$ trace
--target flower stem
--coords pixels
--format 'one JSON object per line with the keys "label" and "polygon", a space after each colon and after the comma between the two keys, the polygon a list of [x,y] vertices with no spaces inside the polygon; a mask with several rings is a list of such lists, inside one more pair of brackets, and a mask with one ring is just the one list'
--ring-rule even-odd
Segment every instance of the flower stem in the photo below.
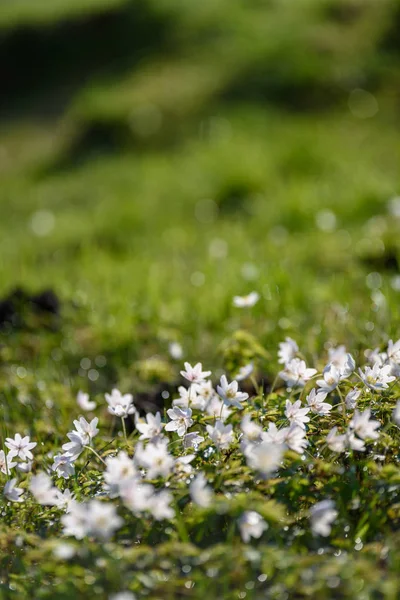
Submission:
{"label": "flower stem", "polygon": [[90,450],[103,464],[107,464],[106,463],[102,457],[90,446],[84,446],[84,448]]}
{"label": "flower stem", "polygon": [[339,388],[340,387],[337,387],[337,391],[341,402],[342,408],[343,418],[344,416],[345,421],[347,421],[346,408],[346,404],[342,394]]}
{"label": "flower stem", "polygon": [[122,420],[122,425],[123,431],[125,442],[128,442],[127,437],[126,427],[125,420],[124,418],[120,419]]}

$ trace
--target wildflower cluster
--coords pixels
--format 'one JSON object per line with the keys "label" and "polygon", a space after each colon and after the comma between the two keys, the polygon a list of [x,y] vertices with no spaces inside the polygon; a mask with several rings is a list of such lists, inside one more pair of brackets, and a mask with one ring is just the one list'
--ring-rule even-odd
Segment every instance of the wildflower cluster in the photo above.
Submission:
{"label": "wildflower cluster", "polygon": [[[80,391],[76,400],[78,409],[88,412],[99,411],[99,415],[88,420],[83,415],[75,419],[59,452],[50,457],[53,462],[35,460],[37,442],[19,433],[5,439],[0,455],[4,502],[14,504],[30,503],[42,508],[49,527],[58,526],[65,537],[105,541],[117,538],[135,522],[150,530],[160,522],[186,540],[191,536],[185,523],[188,508],[210,515],[230,514],[229,531],[239,534],[243,543],[268,537],[271,523],[262,502],[287,502],[279,489],[280,477],[292,471],[293,485],[312,471],[321,468],[321,461],[342,473],[349,460],[356,461],[358,456],[383,462],[391,452],[385,432],[388,428],[400,426],[400,401],[393,405],[389,416],[380,410],[382,394],[389,394],[400,373],[400,342],[389,341],[387,352],[367,351],[369,364],[357,368],[355,358],[342,346],[328,349],[327,361],[309,367],[295,340],[288,338],[279,345],[277,359],[281,369],[271,386],[258,384],[256,364],[251,363],[241,368],[237,381],[222,373],[214,385],[211,371],[185,361],[181,374],[183,380],[164,412],[141,414],[132,395],[115,389],[95,401]],[[333,528],[349,526],[347,509],[337,502],[335,487],[323,495],[315,485],[313,494],[303,500],[301,510],[286,523],[301,528],[301,535],[321,539],[330,537]],[[244,504],[240,498],[246,484],[257,494]],[[83,489],[78,485],[90,467],[92,476]],[[120,424],[122,435],[112,433]],[[111,421],[113,431],[105,432]]]}

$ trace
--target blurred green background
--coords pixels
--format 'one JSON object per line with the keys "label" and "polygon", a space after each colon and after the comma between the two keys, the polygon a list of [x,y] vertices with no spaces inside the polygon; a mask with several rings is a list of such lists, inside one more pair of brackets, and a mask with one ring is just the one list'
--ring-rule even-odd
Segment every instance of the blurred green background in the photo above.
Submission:
{"label": "blurred green background", "polygon": [[[62,299],[64,336],[62,352],[71,357],[71,372],[78,373],[80,357],[103,355],[122,373],[133,363],[157,356],[162,361],[172,340],[183,344],[185,356],[212,365],[221,343],[239,327],[247,327],[270,349],[287,334],[295,337],[313,353],[329,338],[355,348],[381,344],[398,327],[398,279],[400,164],[400,0],[51,0],[3,0],[0,6],[0,54],[1,76],[0,119],[0,278],[2,294],[21,284],[32,292],[51,287]],[[11,349],[2,360],[35,362],[48,370],[61,359],[58,337],[45,329],[40,337],[34,324],[22,331],[6,331]],[[258,290],[262,298],[250,315],[232,307],[232,295]],[[88,383],[105,388],[115,373]]]}

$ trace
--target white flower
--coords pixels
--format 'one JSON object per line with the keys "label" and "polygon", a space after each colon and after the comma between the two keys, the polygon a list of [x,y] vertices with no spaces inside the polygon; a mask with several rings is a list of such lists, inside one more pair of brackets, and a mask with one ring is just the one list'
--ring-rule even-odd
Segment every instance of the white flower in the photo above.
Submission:
{"label": "white flower", "polygon": [[195,394],[194,399],[190,391],[190,400],[189,405],[193,408],[201,410],[204,410],[206,406],[212,399],[216,394],[211,381],[207,381],[199,384],[194,384],[190,387],[194,388]]}
{"label": "white flower", "polygon": [[18,479],[14,478],[6,482],[3,492],[3,494],[8,500],[12,502],[16,502],[20,503],[25,500],[20,496],[23,494],[23,488],[15,487]]}
{"label": "white flower", "polygon": [[331,500],[323,500],[323,501],[316,503],[309,511],[311,522],[311,528],[314,535],[319,535],[326,537],[330,535],[331,531],[331,525],[335,520],[339,513],[335,509],[335,503]]}
{"label": "white flower", "polygon": [[254,291],[245,296],[234,296],[233,299],[233,305],[236,307],[242,308],[247,307],[253,307],[258,301],[260,297],[258,293]]}
{"label": "white flower", "polygon": [[289,427],[285,427],[278,430],[275,423],[270,423],[267,431],[263,433],[263,441],[273,444],[277,444],[285,446],[297,453],[302,454],[309,443],[306,438],[306,431],[295,423],[292,423]]}
{"label": "white flower", "polygon": [[65,489],[63,493],[61,490],[56,489],[56,500],[57,498],[56,506],[60,509],[64,510],[68,513],[70,511],[72,504],[75,500],[74,496],[69,489]]}
{"label": "white flower", "polygon": [[123,523],[122,518],[118,516],[114,505],[96,500],[92,500],[83,504],[73,501],[71,504],[69,513],[63,516],[61,520],[64,526],[64,535],[72,535],[78,539],[82,539],[86,536],[93,536],[102,539],[109,539],[113,534]]}
{"label": "white flower", "polygon": [[149,442],[144,449],[140,441],[137,445],[134,458],[135,462],[147,469],[148,469],[147,476],[148,479],[153,479],[159,476],[162,477],[167,477],[172,472],[174,465],[174,458],[168,453],[167,446],[167,442],[161,440],[156,443]]}
{"label": "white flower", "polygon": [[38,503],[44,505],[57,505],[58,500],[57,497],[57,488],[53,487],[52,481],[48,475],[43,472],[41,472],[36,475],[32,477],[30,484],[30,490],[33,495]]}
{"label": "white flower", "polygon": [[[179,394],[179,398],[174,399],[172,403],[173,406],[178,406],[182,408],[195,407],[198,405],[197,394],[197,389],[199,384],[191,384],[188,389],[181,385],[178,389]],[[204,403],[201,401],[201,405]]]}
{"label": "white flower", "polygon": [[204,441],[204,437],[199,435],[197,431],[192,432],[188,433],[184,436],[184,448],[187,449],[193,447],[196,451],[199,444]]}
{"label": "white flower", "polygon": [[292,425],[294,423],[305,430],[305,424],[311,420],[306,415],[310,412],[310,408],[301,408],[301,402],[299,399],[292,404],[290,400],[286,400],[286,404],[285,415]]}
{"label": "white flower", "polygon": [[9,452],[6,456],[4,450],[0,450],[0,468],[1,472],[5,474],[9,474],[10,470],[15,467],[17,463],[12,461],[16,456],[14,451]]}
{"label": "white flower", "polygon": [[286,432],[290,428],[284,428],[279,431],[275,423],[271,422],[268,427],[268,430],[262,434],[263,441],[273,444],[283,444]]}
{"label": "white flower", "polygon": [[[184,408],[190,407],[192,409],[197,410],[204,411],[207,404],[207,402],[203,396],[197,393],[194,388],[199,384],[193,384],[189,391],[190,393],[188,397],[188,403],[184,406],[180,405]],[[173,402],[173,406],[179,406],[179,403]],[[206,382],[211,383],[212,382]]]}
{"label": "white flower", "polygon": [[397,365],[399,365],[400,363],[400,340],[398,340],[394,343],[391,339],[388,343],[387,353],[388,359]]}
{"label": "white flower", "polygon": [[249,397],[247,393],[240,392],[238,389],[238,382],[234,380],[229,385],[225,375],[221,375],[220,384],[217,388],[217,392],[227,406],[234,406],[240,409],[244,409],[240,402],[244,401]]}
{"label": "white flower", "polygon": [[389,360],[388,356],[386,352],[381,352],[379,348],[374,348],[376,349],[370,350],[370,349],[365,351],[364,353],[370,363],[370,364],[374,365],[376,362],[380,366],[384,366],[388,361]]}
{"label": "white flower", "polygon": [[88,520],[88,534],[103,539],[109,539],[117,529],[123,525],[123,519],[117,515],[115,506],[113,504],[101,502],[97,500],[92,500],[87,504]]}
{"label": "white flower", "polygon": [[89,532],[89,521],[88,517],[87,504],[74,501],[72,501],[69,512],[60,518],[64,527],[63,534],[69,536],[73,536],[79,540],[83,539]]}
{"label": "white flower", "polygon": [[196,477],[190,484],[190,494],[193,502],[201,507],[206,508],[210,505],[212,500],[213,494],[211,487],[207,485],[207,481],[204,473],[200,472]]}
{"label": "white flower", "polygon": [[363,441],[355,436],[353,431],[351,429],[347,430],[344,434],[340,435],[337,434],[337,427],[335,426],[329,433],[326,438],[327,445],[333,452],[342,453],[348,448],[357,451],[365,451],[365,445]]}
{"label": "white flower", "polygon": [[246,379],[252,374],[254,370],[254,366],[253,363],[250,363],[246,365],[241,367],[238,372],[236,376],[236,381],[241,381]]}
{"label": "white flower", "polygon": [[340,359],[336,357],[336,362],[331,362],[324,368],[323,375],[323,379],[317,380],[317,384],[321,389],[324,392],[328,393],[334,390],[342,380],[348,378],[354,370],[355,366],[355,362],[351,354],[347,353],[340,356]]}
{"label": "white flower", "polygon": [[63,561],[71,559],[75,554],[76,550],[74,546],[70,544],[63,542],[61,542],[57,544],[57,545],[53,550],[53,555],[58,559]]}
{"label": "white flower", "polygon": [[341,375],[341,379],[345,379],[349,377],[353,372],[355,370],[356,364],[354,359],[350,353],[346,353],[341,362],[339,362],[339,368]]}
{"label": "white flower", "polygon": [[79,420],[74,420],[73,422],[75,426],[76,431],[80,437],[83,445],[89,445],[94,437],[96,436],[100,429],[97,429],[98,419],[97,417],[90,421],[90,424],[84,417],[80,417]]}
{"label": "white flower", "polygon": [[105,459],[106,465],[106,470],[104,474],[104,479],[107,485],[107,489],[110,497],[113,498],[119,495],[120,487],[124,482],[137,476],[137,471],[133,460],[128,456],[126,452],[122,451],[115,456],[109,456]]}
{"label": "white flower", "polygon": [[290,387],[298,386],[303,387],[317,372],[317,370],[312,368],[307,368],[305,361],[298,358],[294,358],[286,364],[284,370],[279,373],[279,375],[284,382]]}
{"label": "white flower", "polygon": [[180,406],[180,408],[194,408],[200,410],[204,410],[206,403],[206,398],[212,398],[215,394],[211,381],[204,381],[201,383],[192,383],[187,390],[182,384],[178,389],[179,394],[179,398],[175,398],[172,403],[172,406]]}
{"label": "white flower", "polygon": [[377,362],[381,368],[382,367],[387,363],[389,359],[387,352],[381,352],[379,348],[374,348],[374,350],[365,350],[364,354],[368,359],[372,366],[373,365]]}
{"label": "white flower", "polygon": [[346,433],[346,441],[349,448],[356,451],[365,451],[365,445],[364,441],[356,437],[352,431],[348,430]]}
{"label": "white flower", "polygon": [[192,414],[192,410],[189,408],[181,408],[176,406],[168,410],[167,413],[171,420],[165,426],[165,431],[176,431],[179,436],[182,437],[184,436],[188,428],[193,424],[193,420],[191,418]]}
{"label": "white flower", "polygon": [[332,348],[328,351],[330,364],[332,364],[340,371],[342,379],[348,378],[355,368],[355,363],[354,359],[351,354],[347,353],[345,346],[342,345],[336,348]]}
{"label": "white flower", "polygon": [[163,426],[164,426],[161,421],[161,415],[159,411],[154,415],[151,413],[147,413],[145,422],[143,419],[137,418],[135,422],[136,428],[141,434],[138,440],[143,440],[147,439],[154,440],[160,436],[162,432]]}
{"label": "white flower", "polygon": [[395,408],[393,412],[393,419],[396,424],[396,425],[400,426],[400,400],[398,400]]}
{"label": "white flower", "polygon": [[206,412],[207,414],[223,421],[227,420],[230,415],[232,411],[221,401],[217,395],[215,395],[206,406]]}
{"label": "white flower", "polygon": [[234,438],[233,429],[231,424],[225,426],[222,421],[217,421],[215,426],[209,425],[205,426],[210,437],[216,446],[220,449],[227,449],[234,442]]}
{"label": "white flower", "polygon": [[347,352],[345,345],[341,345],[337,347],[329,348],[328,352],[329,362],[334,364],[335,366],[340,367],[340,365],[344,363]]}
{"label": "white flower", "polygon": [[187,361],[184,364],[186,370],[180,372],[183,377],[192,383],[201,383],[211,375],[211,371],[202,371],[202,363],[197,363],[193,368]]}
{"label": "white flower", "polygon": [[149,484],[141,484],[132,480],[124,483],[121,489],[121,496],[125,505],[137,516],[147,511],[157,520],[170,519],[174,517],[174,511],[170,505],[173,499],[172,494],[166,490],[156,493],[153,486]]}
{"label": "white flower", "polygon": [[262,437],[263,432],[261,426],[251,420],[250,414],[245,414],[241,422],[240,426],[242,431],[244,435],[249,441],[254,442],[260,441]]}
{"label": "white flower", "polygon": [[190,463],[195,459],[196,455],[194,454],[190,454],[188,455],[182,456],[175,459],[175,466],[174,470],[177,477],[183,477],[185,478],[192,473],[193,469],[192,465]]}
{"label": "white flower", "polygon": [[323,401],[326,399],[327,393],[320,391],[317,392],[315,388],[313,388],[307,397],[307,403],[311,411],[312,412],[319,415],[325,415],[329,414],[332,409],[332,405]]}
{"label": "white flower", "polygon": [[302,455],[308,444],[306,437],[306,431],[293,422],[290,427],[286,427],[280,430],[280,434],[282,438],[283,443],[287,445],[289,449]]}
{"label": "white flower", "polygon": [[23,473],[27,473],[31,472],[33,464],[33,461],[28,461],[24,462],[21,462],[16,465],[16,469],[21,472]]}
{"label": "white flower", "polygon": [[81,391],[79,391],[76,398],[78,406],[83,410],[86,411],[94,411],[97,406],[96,402],[92,401],[89,400],[89,394]]}
{"label": "white flower", "polygon": [[126,507],[136,515],[139,515],[148,509],[150,504],[150,500],[154,493],[154,487],[149,484],[144,484],[139,481],[134,479],[123,481],[120,487],[120,495]]}
{"label": "white flower", "polygon": [[360,368],[359,372],[362,380],[367,387],[373,390],[379,391],[388,388],[388,384],[396,379],[395,376],[391,376],[391,366],[387,365],[382,367],[381,368],[377,361],[372,368],[366,366],[363,372]]}
{"label": "white flower", "polygon": [[400,365],[394,362],[395,361],[390,361],[391,370],[391,374],[397,378],[400,377]]}
{"label": "white flower", "polygon": [[324,368],[323,373],[323,379],[317,380],[317,384],[323,392],[328,393],[337,387],[340,381],[341,377],[341,373],[339,369],[332,363],[330,363]]}
{"label": "white flower", "polygon": [[299,350],[297,343],[292,339],[290,337],[286,337],[284,342],[279,343],[278,358],[278,362],[285,365],[291,361],[296,355]]}
{"label": "white flower", "polygon": [[180,360],[182,358],[183,354],[183,350],[181,345],[177,342],[171,342],[168,347],[169,352],[171,357],[176,360]]}
{"label": "white flower", "polygon": [[171,519],[175,516],[174,510],[170,505],[173,499],[173,497],[171,493],[165,490],[153,495],[150,499],[148,510],[156,520]]}
{"label": "white flower", "polygon": [[105,398],[108,404],[108,411],[112,414],[120,418],[127,418],[127,416],[136,412],[136,410],[132,403],[133,403],[133,398],[132,394],[122,394],[119,390],[114,388],[110,394],[105,393]]}
{"label": "white flower", "polygon": [[336,426],[331,429],[326,438],[326,442],[329,448],[334,452],[340,453],[344,451],[346,448],[347,443],[347,439],[346,435],[337,435],[337,428]]}
{"label": "white flower", "polygon": [[14,438],[6,438],[5,446],[11,450],[10,454],[13,453],[13,457],[19,457],[23,461],[30,460],[34,459],[31,450],[37,445],[36,442],[30,442],[30,437],[26,435],[23,439],[18,432]]}
{"label": "white flower", "polygon": [[252,537],[255,538],[260,538],[263,533],[268,527],[267,523],[263,519],[260,514],[254,511],[247,511],[242,514],[239,520],[239,527],[242,539],[246,543],[248,543]]}
{"label": "white flower", "polygon": [[56,472],[58,476],[67,479],[75,473],[74,465],[70,456],[66,454],[59,454],[54,457],[54,461],[52,466],[52,470]]}
{"label": "white flower", "polygon": [[355,408],[357,404],[357,401],[361,394],[361,390],[356,388],[350,390],[346,396],[345,399],[346,407],[351,410]]}
{"label": "white flower", "polygon": [[362,439],[378,439],[380,434],[375,430],[380,427],[380,423],[375,420],[370,420],[371,414],[371,409],[367,409],[362,413],[356,410],[354,416],[350,422],[350,426],[358,436]]}
{"label": "white flower", "polygon": [[282,445],[272,444],[263,440],[260,444],[249,446],[251,447],[246,448],[246,457],[248,465],[265,477],[269,475],[277,469],[282,459],[284,448]]}
{"label": "white flower", "polygon": [[132,593],[128,591],[122,591],[109,597],[109,600],[136,600],[136,596]]}
{"label": "white flower", "polygon": [[77,431],[74,431],[67,433],[67,436],[70,441],[62,445],[62,448],[66,456],[70,457],[71,461],[74,462],[79,456],[82,452],[84,448],[83,442],[80,435]]}

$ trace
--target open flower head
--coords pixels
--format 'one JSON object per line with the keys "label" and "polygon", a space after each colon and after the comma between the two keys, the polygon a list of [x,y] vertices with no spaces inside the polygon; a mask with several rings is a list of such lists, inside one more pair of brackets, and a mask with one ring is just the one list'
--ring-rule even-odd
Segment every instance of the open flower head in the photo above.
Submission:
{"label": "open flower head", "polygon": [[3,494],[8,501],[20,503],[24,501],[22,496],[23,492],[23,488],[16,487],[17,480],[18,479],[14,478],[7,481],[4,487]]}
{"label": "open flower head", "polygon": [[390,365],[380,366],[377,361],[372,367],[366,366],[363,372],[360,368],[359,372],[362,380],[367,387],[372,390],[379,391],[389,388],[388,384],[395,380],[397,378],[391,374],[392,370]]}
{"label": "open flower head", "polygon": [[167,442],[160,440],[156,443],[149,442],[145,448],[144,448],[141,442],[137,444],[134,457],[135,463],[147,469],[147,479],[154,479],[158,477],[168,477],[171,473],[174,467],[175,462],[174,459],[168,451]]}
{"label": "open flower head", "polygon": [[57,505],[58,500],[57,495],[57,488],[54,487],[51,478],[47,474],[43,472],[39,472],[38,474],[33,476],[30,482],[30,491],[38,503],[44,505]]}
{"label": "open flower head", "polygon": [[305,424],[309,422],[310,418],[306,415],[310,412],[310,407],[302,407],[300,399],[296,401],[292,404],[291,400],[286,400],[286,404],[285,415],[287,417],[291,424],[294,423],[305,430]]}
{"label": "open flower head", "polygon": [[238,382],[234,380],[233,382],[228,383],[226,376],[222,375],[219,386],[217,386],[217,392],[222,399],[225,404],[229,406],[233,406],[240,409],[243,409],[242,402],[248,399],[248,394],[240,391],[239,389]]}
{"label": "open flower head", "polygon": [[197,363],[193,368],[190,363],[186,362],[184,364],[185,369],[180,372],[182,376],[186,379],[191,383],[202,383],[211,375],[211,371],[202,371],[202,363]]}
{"label": "open flower head", "polygon": [[320,391],[317,392],[315,388],[313,388],[307,397],[307,404],[311,412],[322,416],[324,415],[328,415],[333,408],[331,404],[326,402],[325,401],[328,393]]}
{"label": "open flower head", "polygon": [[283,456],[284,446],[263,441],[262,443],[254,445],[251,449],[246,450],[246,456],[248,465],[259,473],[264,477],[268,476],[276,470],[280,464]]}
{"label": "open flower head", "polygon": [[87,411],[91,411],[95,410],[97,406],[96,402],[92,401],[90,401],[90,397],[89,394],[82,391],[79,391],[77,395],[77,403],[81,410]]}
{"label": "open flower head", "polygon": [[74,464],[71,457],[67,454],[58,454],[54,457],[54,461],[52,466],[52,470],[60,477],[67,479],[75,473],[75,469]]}
{"label": "open flower head", "polygon": [[192,410],[189,408],[181,408],[176,406],[166,411],[171,421],[165,425],[165,431],[175,431],[180,437],[184,436],[187,430],[193,423],[192,414]]}
{"label": "open flower head", "polygon": [[210,505],[212,500],[213,494],[211,487],[207,485],[207,481],[205,476],[201,471],[196,477],[190,484],[190,494],[192,499],[194,503],[204,508],[206,508]]}
{"label": "open flower head", "polygon": [[217,421],[215,426],[209,425],[206,426],[207,431],[211,439],[214,443],[219,449],[228,449],[234,441],[234,437],[233,428],[231,424],[225,426],[222,421]]}
{"label": "open flower head", "polygon": [[265,530],[269,527],[260,514],[255,511],[245,511],[242,515],[239,520],[239,528],[240,532],[243,542],[248,543],[251,538],[260,538]]}
{"label": "open flower head", "polygon": [[129,415],[134,414],[136,410],[133,404],[133,398],[132,394],[123,394],[117,389],[113,389],[111,394],[106,393],[105,398],[108,405],[108,410],[111,414],[124,419]]}
{"label": "open flower head", "polygon": [[157,412],[154,416],[151,412],[146,414],[145,420],[137,417],[135,423],[136,428],[141,434],[138,440],[143,440],[148,439],[153,441],[157,439],[161,436],[164,425],[161,421],[161,413]]}
{"label": "open flower head", "polygon": [[252,307],[258,302],[260,298],[259,294],[255,291],[251,291],[248,295],[244,296],[234,296],[233,301],[233,305],[236,307],[241,308]]}
{"label": "open flower head", "polygon": [[307,368],[305,361],[298,358],[294,358],[287,363],[286,363],[285,367],[279,374],[282,380],[286,383],[288,387],[304,387],[307,382],[317,373],[317,370],[313,368]]}
{"label": "open flower head", "polygon": [[363,440],[368,439],[374,440],[379,438],[379,434],[377,430],[380,426],[379,421],[371,419],[371,409],[367,409],[363,412],[359,412],[357,409],[350,423],[350,426],[353,430],[355,434]]}
{"label": "open flower head", "polygon": [[14,438],[6,438],[5,442],[5,446],[10,450],[14,457],[19,457],[22,461],[33,460],[33,455],[31,451],[37,444],[35,442],[30,442],[30,437],[28,436],[22,437],[18,432]]}
{"label": "open flower head", "polygon": [[317,503],[310,509],[311,528],[314,535],[319,535],[325,537],[330,536],[332,524],[338,515],[334,502],[328,499]]}
{"label": "open flower head", "polygon": [[126,452],[121,451],[115,456],[108,456],[106,459],[106,470],[104,474],[104,480],[106,484],[106,488],[111,498],[118,496],[122,485],[128,480],[131,480],[137,476],[137,470],[133,459],[128,456]]}
{"label": "open flower head", "polygon": [[285,365],[295,358],[299,350],[297,343],[290,337],[286,337],[284,342],[279,343],[278,358],[278,362]]}
{"label": "open flower head", "polygon": [[74,420],[74,423],[76,431],[79,435],[84,445],[89,445],[95,436],[98,434],[99,430],[97,427],[98,422],[98,418],[96,417],[89,422],[85,418],[81,416],[78,420]]}
{"label": "open flower head", "polygon": [[6,455],[4,451],[5,450],[0,450],[0,471],[4,474],[8,475],[10,473],[11,469],[15,467],[18,463],[13,460],[16,456],[15,451],[11,451]]}

